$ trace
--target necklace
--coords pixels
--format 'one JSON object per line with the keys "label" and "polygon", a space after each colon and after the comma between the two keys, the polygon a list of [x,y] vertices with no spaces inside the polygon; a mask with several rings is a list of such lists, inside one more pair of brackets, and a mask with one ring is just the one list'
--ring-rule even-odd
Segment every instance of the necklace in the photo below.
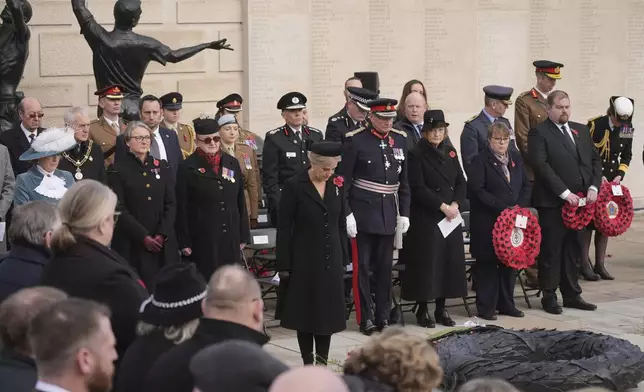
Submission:
{"label": "necklace", "polygon": [[78,180],[83,180],[83,175],[80,168],[86,163],[88,159],[93,160],[90,155],[91,155],[92,145],[93,147],[93,141],[89,139],[87,150],[81,160],[76,160],[71,157],[67,152],[63,152],[62,155],[65,159],[71,163],[76,167],[76,171],[74,177]]}

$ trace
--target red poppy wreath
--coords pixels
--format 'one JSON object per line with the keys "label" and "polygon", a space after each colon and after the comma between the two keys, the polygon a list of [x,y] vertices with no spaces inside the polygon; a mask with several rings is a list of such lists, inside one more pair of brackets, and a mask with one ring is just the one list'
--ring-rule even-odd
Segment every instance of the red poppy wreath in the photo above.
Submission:
{"label": "red poppy wreath", "polygon": [[[576,230],[578,231],[583,229],[592,221],[595,210],[596,204],[597,203],[587,204],[581,207],[568,204],[570,203],[566,203],[562,209],[562,216],[564,225],[569,229]],[[587,196],[582,193],[576,193],[580,198],[584,198]]]}
{"label": "red poppy wreath", "polygon": [[633,217],[633,201],[629,189],[621,185],[622,195],[618,196],[614,195],[611,187],[618,184],[607,182],[603,182],[601,186],[594,214],[594,221],[596,229],[605,235],[611,237],[618,236],[626,232],[631,225]]}
{"label": "red poppy wreath", "polygon": [[[514,207],[505,209],[497,219],[494,225],[493,234],[493,244],[496,255],[503,264],[514,269],[524,269],[534,264],[540,249],[541,237],[541,230],[536,217],[526,208]],[[527,222],[525,230],[516,226],[517,215],[527,216]]]}

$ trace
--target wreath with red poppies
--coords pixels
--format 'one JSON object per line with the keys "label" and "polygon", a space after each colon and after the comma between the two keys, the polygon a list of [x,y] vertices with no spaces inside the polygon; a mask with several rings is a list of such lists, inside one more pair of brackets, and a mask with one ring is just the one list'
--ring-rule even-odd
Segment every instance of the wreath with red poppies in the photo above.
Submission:
{"label": "wreath with red poppies", "polygon": [[[493,234],[493,244],[495,252],[499,260],[506,266],[516,269],[524,269],[534,264],[539,253],[541,241],[541,230],[537,218],[531,214],[529,209],[517,206],[505,209],[497,219],[494,225]],[[527,217],[527,222],[525,230],[517,226],[516,222],[519,215]]]}
{"label": "wreath with red poppies", "polygon": [[594,214],[594,221],[596,229],[606,236],[611,237],[619,236],[627,231],[631,226],[634,213],[633,206],[633,201],[629,189],[621,184],[622,196],[613,195],[612,186],[619,184],[608,182],[603,182],[601,186]]}
{"label": "wreath with red poppies", "polygon": [[[590,223],[594,216],[596,203],[588,204],[582,206],[576,205],[574,206],[566,202],[562,210],[562,215],[564,226],[570,229],[579,231],[585,228]],[[584,193],[576,193],[581,198],[585,198]]]}

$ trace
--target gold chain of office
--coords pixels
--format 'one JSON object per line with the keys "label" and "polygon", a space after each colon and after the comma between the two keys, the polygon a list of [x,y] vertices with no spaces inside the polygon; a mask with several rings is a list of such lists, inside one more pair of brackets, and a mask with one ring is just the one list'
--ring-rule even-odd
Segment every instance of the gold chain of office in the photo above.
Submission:
{"label": "gold chain of office", "polygon": [[81,180],[83,177],[80,167],[85,164],[90,157],[93,144],[93,142],[90,138],[88,145],[87,150],[85,154],[81,160],[76,160],[71,157],[67,152],[62,152],[62,156],[76,167],[76,172],[74,176],[77,180]]}

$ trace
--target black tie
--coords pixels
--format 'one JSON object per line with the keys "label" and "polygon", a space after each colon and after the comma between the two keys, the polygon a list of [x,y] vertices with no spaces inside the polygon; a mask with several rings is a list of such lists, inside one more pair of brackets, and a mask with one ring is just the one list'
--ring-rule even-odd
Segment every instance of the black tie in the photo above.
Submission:
{"label": "black tie", "polygon": [[29,135],[30,143],[31,144],[32,144],[36,136],[34,133],[32,133]]}
{"label": "black tie", "polygon": [[568,132],[567,127],[564,123],[561,128],[565,139],[568,144],[568,146],[573,150],[571,151],[576,151],[576,147]]}

